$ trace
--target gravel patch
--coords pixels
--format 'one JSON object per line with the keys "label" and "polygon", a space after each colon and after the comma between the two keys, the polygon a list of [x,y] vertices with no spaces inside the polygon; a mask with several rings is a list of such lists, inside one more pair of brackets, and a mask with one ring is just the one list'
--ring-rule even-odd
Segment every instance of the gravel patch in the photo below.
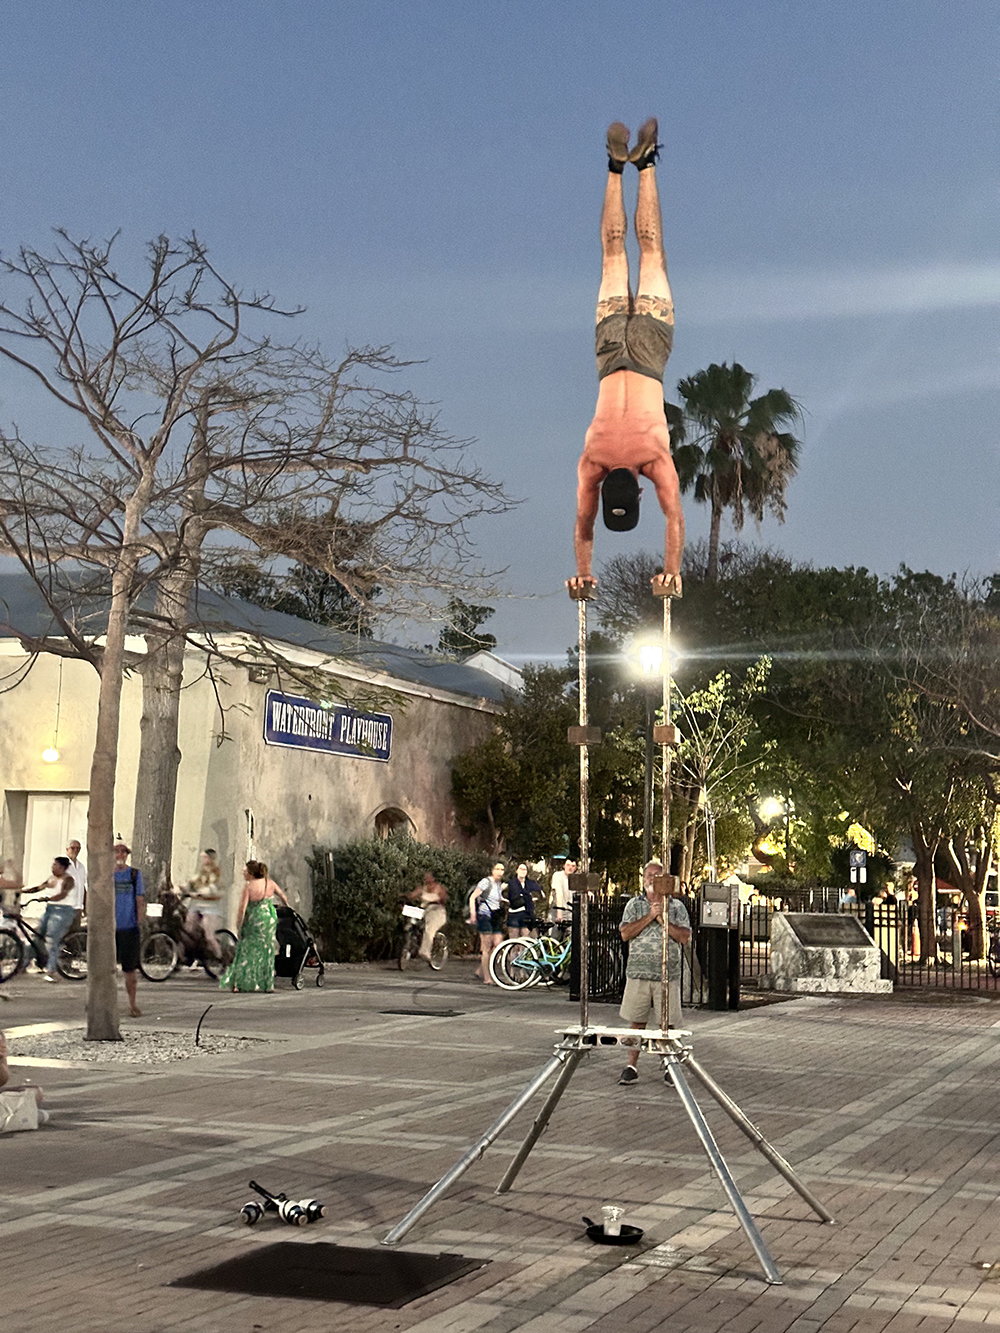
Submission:
{"label": "gravel patch", "polygon": [[196,1046],[193,1032],[153,1031],[134,1030],[124,1032],[122,1042],[89,1042],[84,1040],[83,1026],[78,1029],[9,1038],[9,1055],[15,1057],[70,1060],[106,1064],[162,1064],[192,1058],[201,1058],[241,1051],[259,1050],[274,1043],[262,1038],[237,1037],[202,1033],[200,1045]]}

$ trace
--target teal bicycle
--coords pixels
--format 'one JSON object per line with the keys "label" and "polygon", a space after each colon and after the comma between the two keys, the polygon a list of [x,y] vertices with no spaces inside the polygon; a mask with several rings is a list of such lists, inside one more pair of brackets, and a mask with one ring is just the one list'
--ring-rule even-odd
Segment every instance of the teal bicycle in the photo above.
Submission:
{"label": "teal bicycle", "polygon": [[571,940],[559,941],[548,936],[536,939],[521,937],[504,941],[492,953],[489,964],[490,974],[496,984],[504,989],[521,990],[543,983],[549,986],[567,981],[571,952]]}

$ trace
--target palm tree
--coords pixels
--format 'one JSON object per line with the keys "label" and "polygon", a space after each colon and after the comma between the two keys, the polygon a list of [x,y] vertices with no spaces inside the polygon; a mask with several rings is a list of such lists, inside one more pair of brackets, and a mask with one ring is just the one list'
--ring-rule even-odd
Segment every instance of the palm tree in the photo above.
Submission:
{"label": "palm tree", "polygon": [[747,510],[759,524],[767,511],[783,522],[786,507],[785,490],[796,472],[800,442],[788,429],[802,417],[798,403],[783,389],[772,389],[753,399],[756,377],[738,364],[714,364],[677,384],[684,407],[664,404],[674,448],[672,453],[683,493],[693,489],[695,501],[711,504],[711,521],[706,578],[717,581],[721,518],[724,510],[730,508],[735,529],[741,531]]}

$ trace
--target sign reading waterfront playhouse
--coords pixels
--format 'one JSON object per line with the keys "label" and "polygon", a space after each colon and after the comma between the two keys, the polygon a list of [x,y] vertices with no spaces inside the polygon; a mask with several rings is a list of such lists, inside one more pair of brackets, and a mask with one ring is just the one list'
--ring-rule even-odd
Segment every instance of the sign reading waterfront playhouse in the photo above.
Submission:
{"label": "sign reading waterfront playhouse", "polygon": [[392,734],[392,717],[379,713],[360,713],[350,708],[337,706],[325,707],[307,698],[268,691],[265,706],[264,737],[266,744],[345,755],[384,762],[390,759]]}

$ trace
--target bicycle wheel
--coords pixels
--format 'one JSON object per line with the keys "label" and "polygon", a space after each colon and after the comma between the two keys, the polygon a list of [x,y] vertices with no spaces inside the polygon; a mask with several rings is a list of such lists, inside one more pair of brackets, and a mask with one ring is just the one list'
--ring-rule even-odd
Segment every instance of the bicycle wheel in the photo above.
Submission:
{"label": "bicycle wheel", "polygon": [[441,970],[448,957],[448,950],[447,939],[444,933],[439,931],[435,935],[432,941],[430,959],[430,967],[435,970]]}
{"label": "bicycle wheel", "polygon": [[13,931],[2,929],[0,933],[0,984],[6,981],[20,970],[24,964],[24,947],[22,942]]}
{"label": "bicycle wheel", "polygon": [[237,938],[233,932],[224,928],[215,932],[215,937],[218,948],[218,958],[203,957],[202,964],[205,971],[210,978],[215,979],[228,969],[234,960],[237,946]]}
{"label": "bicycle wheel", "polygon": [[401,971],[406,971],[414,953],[414,934],[412,930],[406,929],[404,933],[398,960],[398,966]]}
{"label": "bicycle wheel", "polygon": [[66,980],[85,980],[87,976],[87,935],[85,930],[76,930],[69,933],[64,939],[61,945],[57,962],[57,970]]}
{"label": "bicycle wheel", "polygon": [[151,982],[162,982],[168,979],[177,967],[179,962],[179,953],[177,945],[171,936],[162,931],[152,934],[143,942],[140,953],[140,969],[144,977]]}
{"label": "bicycle wheel", "polygon": [[505,989],[521,990],[538,983],[539,978],[537,941],[521,938],[504,941],[494,950],[490,958],[490,972],[495,983]]}

